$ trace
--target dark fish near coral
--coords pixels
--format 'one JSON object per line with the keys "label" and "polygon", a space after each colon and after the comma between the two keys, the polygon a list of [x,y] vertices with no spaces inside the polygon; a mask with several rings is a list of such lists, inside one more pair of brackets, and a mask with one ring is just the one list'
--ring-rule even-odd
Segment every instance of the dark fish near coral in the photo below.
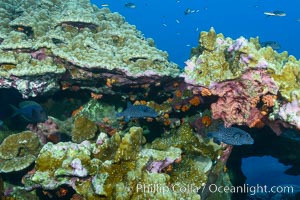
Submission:
{"label": "dark fish near coral", "polygon": [[275,50],[279,50],[281,47],[279,43],[275,41],[268,41],[264,42],[261,42],[260,45],[262,47],[270,47]]}
{"label": "dark fish near coral", "polygon": [[3,125],[3,121],[1,119],[0,121],[0,127],[4,126]]}
{"label": "dark fish near coral", "polygon": [[117,117],[124,117],[126,122],[127,122],[132,118],[139,118],[152,117],[154,118],[158,116],[157,112],[153,109],[147,106],[143,105],[133,105],[129,102],[127,102],[127,108],[122,112],[116,114]]}
{"label": "dark fish near coral", "polygon": [[12,105],[10,105],[14,110],[14,115],[13,113],[12,117],[19,115],[20,115],[27,121],[33,123],[38,123],[46,121],[48,117],[45,111],[41,105],[33,101],[24,101],[19,104],[19,108],[16,107]]}
{"label": "dark fish near coral", "polygon": [[274,11],[272,12],[265,12],[263,13],[269,17],[272,16],[277,16],[281,17],[286,16],[286,13],[282,11]]}
{"label": "dark fish near coral", "polygon": [[236,145],[253,144],[254,142],[253,138],[250,135],[250,134],[238,128],[233,127],[227,128],[226,128],[223,126],[218,126],[219,130],[215,132],[211,132],[206,136],[213,138],[214,138],[214,140],[218,142],[222,142],[229,145]]}
{"label": "dark fish near coral", "polygon": [[125,7],[133,9],[137,7],[136,6],[134,3],[129,2],[124,4]]}

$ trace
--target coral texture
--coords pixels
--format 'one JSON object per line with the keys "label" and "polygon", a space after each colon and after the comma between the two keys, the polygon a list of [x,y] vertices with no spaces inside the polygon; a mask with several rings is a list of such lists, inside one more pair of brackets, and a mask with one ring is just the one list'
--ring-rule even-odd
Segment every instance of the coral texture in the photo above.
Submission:
{"label": "coral texture", "polygon": [[[142,34],[133,26],[126,23],[125,19],[117,13],[112,13],[107,9],[99,9],[87,0],[75,1],[71,0],[63,1],[42,1],[34,2],[29,0],[21,4],[10,0],[0,3],[2,9],[0,39],[0,88],[16,88],[24,97],[35,96],[59,90],[62,84],[79,84],[82,88],[86,87],[95,91],[108,93],[107,88],[113,84],[120,85],[152,83],[153,84],[157,81],[165,81],[179,74],[179,68],[174,63],[168,62],[168,54],[153,47],[151,41],[144,38]],[[106,79],[111,83],[106,85]],[[101,84],[103,87],[94,87]]]}
{"label": "coral texture", "polygon": [[9,136],[4,140],[0,146],[0,171],[5,173],[23,170],[33,163],[35,161],[36,157],[39,152],[40,148],[40,142],[36,134],[33,133],[29,131],[25,131],[17,134],[13,134]]}

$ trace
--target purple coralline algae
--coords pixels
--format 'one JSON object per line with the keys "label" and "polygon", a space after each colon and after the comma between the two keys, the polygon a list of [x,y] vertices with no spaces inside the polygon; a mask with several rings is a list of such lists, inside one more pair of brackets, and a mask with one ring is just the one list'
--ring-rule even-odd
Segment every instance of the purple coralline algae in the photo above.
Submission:
{"label": "purple coralline algae", "polygon": [[153,172],[157,173],[161,172],[164,169],[171,165],[175,160],[170,158],[166,158],[165,160],[160,161],[156,161],[152,162],[147,165],[147,170],[150,172],[155,173]]}

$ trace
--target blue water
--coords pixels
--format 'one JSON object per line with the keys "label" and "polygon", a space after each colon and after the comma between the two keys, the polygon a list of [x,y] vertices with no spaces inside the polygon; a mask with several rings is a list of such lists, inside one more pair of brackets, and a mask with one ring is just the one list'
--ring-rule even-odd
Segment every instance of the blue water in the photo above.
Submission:
{"label": "blue water", "polygon": [[[271,40],[279,42],[281,46],[279,52],[285,50],[300,59],[300,14],[299,10],[300,4],[300,0],[229,0],[225,1],[219,0],[134,0],[130,1],[124,0],[91,0],[92,3],[102,7],[101,4],[108,4],[111,12],[118,12],[125,17],[128,22],[134,25],[144,33],[145,37],[150,37],[154,39],[158,48],[168,52],[170,60],[178,64],[182,67],[184,66],[184,61],[189,58],[190,52],[192,46],[197,46],[199,33],[201,31],[208,31],[210,27],[214,27],[217,33],[222,32],[225,37],[230,37],[234,39],[243,36],[247,38],[259,36],[262,42]],[[287,15],[284,17],[267,17],[262,12],[269,11],[274,11],[276,10],[284,11]],[[200,12],[184,15],[184,11],[188,8],[196,10]],[[123,5],[128,2],[135,3],[136,9],[128,8]]]}
{"label": "blue water", "polygon": [[266,185],[269,187],[280,185],[300,185],[300,175],[296,176],[294,176],[288,175],[284,173],[290,166],[287,166],[279,162],[276,158],[269,156],[264,156],[262,157],[253,157],[243,158],[242,161],[242,170],[244,174],[247,178],[246,183],[250,185]]}

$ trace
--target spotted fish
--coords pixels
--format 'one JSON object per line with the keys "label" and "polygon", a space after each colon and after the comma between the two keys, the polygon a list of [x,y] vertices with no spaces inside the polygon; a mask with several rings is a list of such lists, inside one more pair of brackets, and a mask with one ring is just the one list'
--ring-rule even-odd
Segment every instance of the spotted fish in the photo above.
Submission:
{"label": "spotted fish", "polygon": [[229,145],[245,145],[249,144],[249,145],[254,143],[254,141],[250,134],[238,128],[233,127],[227,128],[226,128],[222,125],[218,127],[220,129],[217,131],[208,133],[208,137],[214,138],[214,141],[218,142],[222,142]]}
{"label": "spotted fish", "polygon": [[126,122],[127,122],[132,118],[139,118],[152,117],[154,118],[158,116],[157,112],[153,109],[147,106],[143,105],[133,105],[129,102],[127,102],[127,108],[122,112],[116,114],[117,117],[124,117]]}

